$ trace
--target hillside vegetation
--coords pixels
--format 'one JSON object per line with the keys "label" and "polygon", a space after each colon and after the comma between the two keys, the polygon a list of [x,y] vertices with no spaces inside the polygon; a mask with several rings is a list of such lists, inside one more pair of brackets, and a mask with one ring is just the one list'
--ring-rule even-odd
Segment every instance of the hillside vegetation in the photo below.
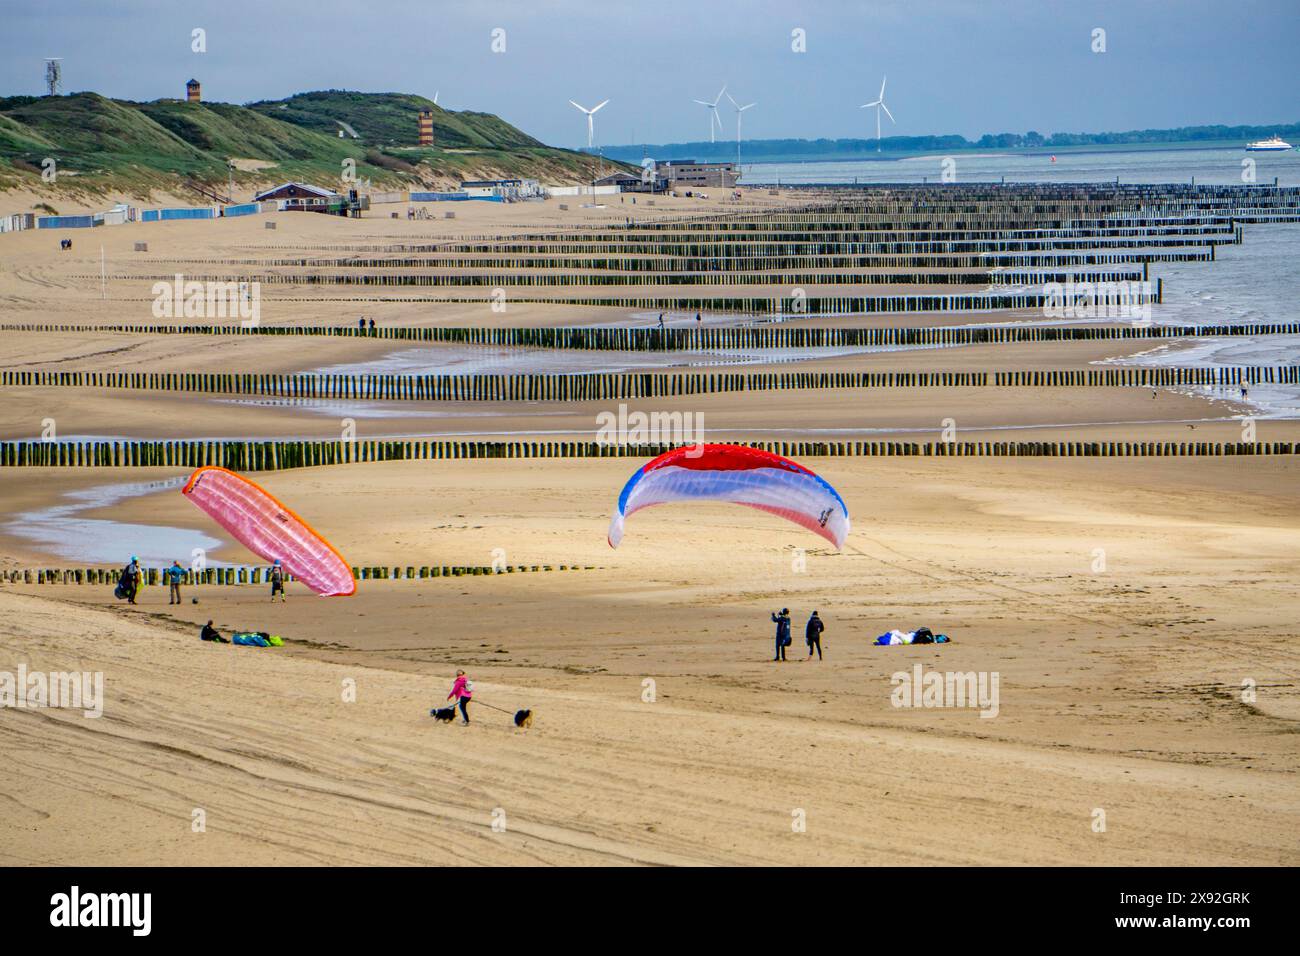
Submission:
{"label": "hillside vegetation", "polygon": [[[143,198],[153,191],[183,192],[189,184],[200,183],[225,195],[231,159],[245,161],[235,175],[236,199],[265,184],[296,179],[338,189],[347,160],[359,179],[378,187],[449,186],[464,178],[516,176],[558,181],[586,181],[599,161],[585,154],[548,147],[492,114],[467,111],[448,111],[421,97],[406,94],[321,91],[246,106],[165,99],[142,103],[111,99],[89,91],[56,97],[0,97],[0,189],[44,186],[39,175],[46,158],[54,158],[59,173],[58,188],[82,192],[123,192]],[[432,110],[436,143],[432,148],[416,146],[419,110]]]}

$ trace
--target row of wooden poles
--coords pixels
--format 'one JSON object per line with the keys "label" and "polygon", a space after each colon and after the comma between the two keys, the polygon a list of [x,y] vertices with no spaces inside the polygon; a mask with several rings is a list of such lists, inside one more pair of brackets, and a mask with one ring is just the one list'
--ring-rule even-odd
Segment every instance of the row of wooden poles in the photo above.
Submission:
{"label": "row of wooden poles", "polygon": [[[1122,249],[1227,245],[1239,243],[1241,231],[1102,237],[1026,237],[1011,229],[987,235],[979,230],[945,239],[902,239],[896,232],[879,239],[874,232],[838,232],[832,237],[802,233],[759,234],[741,238],[697,236],[677,238],[644,237],[640,242],[626,235],[603,237],[579,244],[570,238],[543,240],[532,237],[509,239],[497,244],[475,244],[462,249],[443,249],[441,254],[528,255],[548,254],[623,255],[661,255],[742,258],[763,255],[782,257],[797,255],[945,256],[963,254],[1010,252],[1046,252],[1063,250],[1107,248]],[[438,263],[421,257],[408,261]]]}
{"label": "row of wooden poles", "polygon": [[[579,242],[576,237],[547,240],[530,237],[503,238],[498,241],[411,247],[401,243],[384,246],[348,246],[304,244],[272,248],[290,250],[299,254],[291,258],[244,260],[219,257],[175,259],[147,258],[140,262],[175,262],[209,264],[317,265],[322,253],[350,253],[348,260],[323,259],[349,266],[361,254],[415,257],[415,261],[435,263],[424,256],[488,255],[492,256],[563,255],[668,255],[681,257],[744,258],[755,256],[785,257],[870,254],[875,257],[894,255],[919,265],[945,265],[954,256],[966,256],[968,264],[992,253],[978,248],[978,231],[962,240],[976,247],[950,252],[923,251],[921,246],[952,245],[931,240],[914,240],[902,243],[907,251],[884,251],[900,244],[898,238],[853,241],[843,236],[800,239],[782,234],[771,237],[717,238],[694,236],[677,239],[652,236],[604,235]],[[1170,234],[1163,241],[1150,243],[1149,248],[1203,246],[1210,250],[1221,244],[1237,243],[1243,235],[1237,228],[1230,232],[1213,231]],[[989,241],[1000,241],[1014,231],[989,236]],[[265,247],[253,247],[262,254],[269,250]]]}
{"label": "row of wooden poles", "polygon": [[[355,580],[376,580],[421,579],[560,571],[595,570],[591,565],[498,565],[388,566],[354,566],[350,569]],[[0,571],[0,583],[21,584],[81,584],[104,585],[116,584],[121,569],[88,567],[84,568],[56,568],[12,569]],[[185,586],[262,584],[269,582],[269,570],[257,567],[233,566],[186,569],[181,583]],[[142,572],[143,583],[151,587],[167,584],[162,571],[156,568],[144,568]],[[293,575],[286,575],[286,580],[293,581]]]}
{"label": "row of wooden poles", "polygon": [[1098,266],[1134,263],[1215,261],[1215,244],[1192,248],[1181,244],[1166,248],[1124,252],[1063,251],[1026,253],[954,253],[871,255],[859,250],[802,250],[785,253],[753,250],[733,250],[724,255],[698,250],[687,253],[657,251],[653,257],[634,249],[621,254],[578,256],[579,250],[550,253],[547,249],[511,258],[496,255],[473,259],[265,259],[150,259],[147,264],[180,266],[201,265],[317,268],[322,267],[389,268],[393,267],[605,269],[660,272],[677,271],[750,271],[780,268],[893,268],[912,267],[917,268],[982,269],[1010,267],[1044,269],[1078,266]]}
{"label": "row of wooden poles", "polygon": [[[1049,238],[1055,240],[1140,237],[1155,245],[1212,245],[1236,241],[1240,233],[1226,221],[1210,226],[1191,224],[1145,229],[1121,227],[1104,229],[1014,230],[969,230],[953,233],[860,231],[857,243],[842,235],[831,241],[821,237],[805,240],[783,233],[776,240],[691,237],[685,241],[649,236],[569,236],[562,240],[540,241],[532,237],[518,237],[494,243],[454,243],[414,253],[402,245],[365,251],[386,253],[382,259],[353,254],[345,258],[314,256],[240,258],[230,257],[151,258],[139,261],[185,264],[261,265],[271,267],[330,267],[357,268],[437,266],[443,268],[525,268],[576,267],[585,262],[599,262],[598,255],[614,255],[607,268],[633,257],[644,262],[649,254],[695,260],[702,269],[716,269],[719,261],[739,260],[780,263],[809,259],[828,266],[825,256],[869,254],[879,244],[915,243],[992,242]],[[917,259],[909,264],[951,265],[946,255],[912,252]]]}
{"label": "row of wooden poles", "polygon": [[[666,240],[654,235],[634,240],[630,233],[575,242],[572,236],[543,240],[533,237],[440,250],[435,257],[391,254],[383,258],[353,257],[338,260],[304,256],[295,258],[144,260],[180,264],[210,263],[283,268],[409,269],[428,268],[475,270],[497,269],[501,274],[415,277],[444,280],[443,285],[520,283],[525,277],[537,280],[568,279],[570,270],[593,270],[610,285],[644,283],[645,276],[609,274],[611,270],[626,273],[653,273],[662,280],[670,272],[698,272],[701,278],[753,273],[766,284],[828,284],[826,274],[793,269],[812,265],[824,268],[884,268],[884,258],[899,257],[952,269],[949,257],[962,256],[975,267],[987,265],[988,255],[1137,250],[1143,253],[1164,248],[1180,251],[1242,241],[1240,228],[1222,231],[1125,230],[1121,233],[1038,235],[1039,230],[1008,230],[994,231],[975,230],[922,239],[864,231],[836,231],[833,242],[818,234],[779,232],[735,238],[728,236]],[[881,275],[878,280],[901,284],[933,284],[969,280],[969,275],[920,272],[914,268]],[[332,283],[342,282],[342,275],[326,277]],[[836,265],[832,257],[852,257]],[[217,280],[215,276],[193,276],[201,280]],[[129,276],[154,280],[160,276]]]}
{"label": "row of wooden poles", "polygon": [[[255,441],[157,440],[0,442],[0,467],[169,467],[192,468],[215,465],[238,471],[271,471],[303,467],[383,461],[568,458],[651,458],[670,450],[671,445],[586,441],[545,441],[353,440],[327,441],[291,440]],[[1300,448],[1300,443],[1285,442],[1059,441],[960,441],[944,442],[875,441],[747,442],[743,444],[789,457],[1196,457],[1294,455]]]}
{"label": "row of wooden poles", "polygon": [[[184,275],[184,282],[226,283],[255,282],[264,285],[319,285],[451,288],[534,288],[665,286],[724,286],[747,285],[777,286],[948,285],[981,286],[1000,276],[985,270],[974,272],[897,272],[893,273],[847,272],[812,273],[718,272],[678,272],[631,274],[600,272],[576,273],[567,271],[514,273],[490,275],[451,275],[420,273],[263,273],[244,275]],[[1018,280],[1028,284],[1080,282],[1099,283],[1130,283],[1142,280],[1142,269],[1104,270],[1041,271]],[[173,281],[175,276],[114,274],[108,279],[150,282]],[[971,305],[977,309],[988,305]],[[85,275],[72,278],[90,279]]]}
{"label": "row of wooden poles", "polygon": [[751,349],[918,345],[924,346],[1199,338],[1300,334],[1300,322],[1204,326],[1122,325],[1092,326],[981,326],[866,328],[830,328],[791,324],[771,324],[759,326],[686,328],[566,327],[386,327],[266,325],[246,328],[230,324],[3,324],[0,331],[23,332],[111,332],[143,334],[361,337],[461,345],[510,346],[611,351]]}
{"label": "row of wooden poles", "polygon": [[[1122,217],[1063,221],[1031,215],[1019,218],[1016,226],[990,225],[976,217],[948,226],[935,226],[917,219],[878,224],[870,214],[850,214],[833,217],[817,216],[817,241],[828,241],[827,232],[860,234],[866,240],[888,239],[921,242],[961,239],[1040,238],[1081,238],[1107,236],[1235,235],[1237,221],[1230,216]],[[556,231],[520,233],[488,239],[452,238],[434,245],[403,242],[350,246],[348,250],[365,252],[386,249],[410,252],[447,252],[488,251],[512,243],[571,243],[586,245],[619,241],[637,245],[684,241],[698,243],[714,241],[699,234],[707,231],[707,223],[680,230],[685,239],[670,238],[674,230],[667,224],[650,230],[618,228],[593,233],[570,229]],[[813,221],[811,215],[796,222],[771,213],[754,222],[743,233],[715,241],[749,243],[766,234],[788,238],[806,231],[801,224]],[[289,243],[264,247],[239,246],[235,248],[299,248]],[[736,231],[727,227],[718,227],[719,234]],[[341,249],[327,243],[320,248]],[[835,225],[834,229],[821,228],[827,224]]]}
{"label": "row of wooden poles", "polygon": [[[1240,220],[1230,212],[1197,213],[1155,211],[1148,215],[1109,208],[1102,217],[1032,213],[1018,217],[1015,225],[1008,227],[999,215],[996,225],[969,214],[950,226],[933,224],[930,213],[910,215],[909,221],[876,222],[880,213],[859,212],[836,215],[837,220],[859,232],[871,234],[905,235],[919,240],[974,235],[994,236],[1013,231],[1028,235],[1113,230],[1140,230],[1158,234],[1174,234],[1180,232],[1234,232]],[[257,252],[304,249],[349,253],[395,252],[426,253],[489,251],[516,243],[585,243],[616,241],[643,243],[674,241],[664,237],[677,230],[690,242],[708,242],[698,228],[673,230],[676,223],[689,221],[682,218],[647,228],[643,222],[635,229],[622,224],[589,227],[569,226],[556,230],[498,234],[429,237],[434,241],[421,241],[420,237],[384,242],[321,242],[235,243],[230,248]],[[777,211],[763,212],[761,220],[773,234],[784,234],[794,230],[790,219]],[[737,236],[724,241],[752,241],[752,236]],[[712,217],[702,222],[724,222],[725,217]],[[817,218],[829,222],[831,217],[821,213]],[[810,221],[813,213],[800,221]]]}
{"label": "row of wooden poles", "polygon": [[[736,313],[750,316],[795,317],[809,314],[854,316],[863,314],[980,312],[1030,309],[1043,312],[1062,303],[1076,310],[1091,309],[1099,320],[1128,319],[1134,308],[1162,302],[1163,280],[1157,278],[1154,292],[1119,290],[1104,294],[1078,293],[1061,297],[1043,293],[994,290],[957,294],[927,294],[859,296],[824,296],[798,295],[774,297],[696,296],[669,295],[641,297],[611,296],[533,295],[512,291],[507,298],[510,304],[536,304],[691,312]],[[482,296],[396,297],[389,295],[354,296],[332,299],[325,297],[277,297],[276,301],[318,303],[326,301],[367,302],[405,301],[444,304],[488,304],[508,301],[493,290]],[[598,336],[618,329],[587,328],[567,331],[580,338],[587,334]],[[366,287],[384,287],[384,283],[366,282]],[[151,301],[145,298],[127,298],[118,301]]]}
{"label": "row of wooden poles", "polygon": [[54,387],[242,395],[311,399],[366,399],[408,401],[558,401],[613,400],[772,390],[959,387],[1157,387],[1300,383],[1300,366],[1227,366],[1200,368],[1174,367],[1117,367],[1064,370],[893,372],[852,371],[830,372],[718,372],[535,374],[470,374],[466,375],[213,373],[0,370],[0,387]]}

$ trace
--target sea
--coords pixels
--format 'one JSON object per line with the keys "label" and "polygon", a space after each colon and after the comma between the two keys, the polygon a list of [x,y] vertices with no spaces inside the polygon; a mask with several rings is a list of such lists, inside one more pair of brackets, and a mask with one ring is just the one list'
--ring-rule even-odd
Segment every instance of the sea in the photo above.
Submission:
{"label": "sea", "polygon": [[932,154],[861,160],[742,164],[741,186],[793,185],[914,184],[943,182],[946,171],[956,183],[994,182],[1018,183],[1119,182],[1123,184],[1190,183],[1222,185],[1241,184],[1300,186],[1300,149],[1279,152],[1248,152],[1242,147],[1195,148],[1170,146],[1166,147],[1079,149],[1053,151]]}

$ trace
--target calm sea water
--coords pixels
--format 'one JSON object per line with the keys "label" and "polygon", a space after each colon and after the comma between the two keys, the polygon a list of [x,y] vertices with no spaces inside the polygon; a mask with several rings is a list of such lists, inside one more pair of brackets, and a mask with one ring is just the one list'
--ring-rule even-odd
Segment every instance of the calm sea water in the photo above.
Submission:
{"label": "calm sea water", "polygon": [[1054,163],[1050,151],[1027,153],[978,153],[930,154],[894,159],[796,163],[744,163],[741,185],[799,184],[905,183],[940,182],[946,160],[951,160],[956,182],[1113,182],[1118,178],[1121,183],[1188,183],[1194,178],[1198,184],[1242,184],[1249,167],[1243,167],[1243,160],[1253,160],[1254,183],[1272,186],[1275,176],[1282,187],[1300,185],[1300,149],[1279,153],[1247,152],[1242,148],[1107,150],[1056,153]]}

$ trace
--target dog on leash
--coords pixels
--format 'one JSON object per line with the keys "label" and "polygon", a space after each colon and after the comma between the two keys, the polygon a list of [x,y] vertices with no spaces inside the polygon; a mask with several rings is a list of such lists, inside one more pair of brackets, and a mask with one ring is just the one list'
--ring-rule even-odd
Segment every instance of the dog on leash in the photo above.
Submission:
{"label": "dog on leash", "polygon": [[517,728],[525,729],[531,727],[533,720],[533,711],[530,709],[520,709],[514,715],[514,723]]}
{"label": "dog on leash", "polygon": [[454,720],[456,711],[454,705],[449,707],[435,708],[430,711],[430,716],[434,717],[436,721],[451,722]]}

